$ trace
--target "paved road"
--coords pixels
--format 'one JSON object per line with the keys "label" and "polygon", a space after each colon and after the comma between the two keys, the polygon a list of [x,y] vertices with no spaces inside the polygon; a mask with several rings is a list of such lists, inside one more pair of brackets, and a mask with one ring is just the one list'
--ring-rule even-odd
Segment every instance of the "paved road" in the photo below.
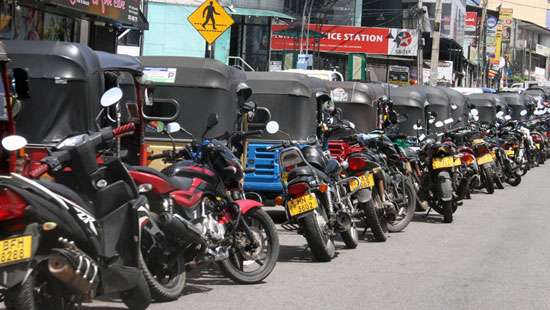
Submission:
{"label": "paved road", "polygon": [[[255,310],[260,309],[390,309],[550,309],[550,227],[546,224],[550,214],[550,164],[531,172],[518,188],[508,187],[494,195],[476,194],[456,214],[456,221],[452,224],[441,224],[439,215],[427,217],[419,213],[405,232],[391,235],[386,243],[363,242],[354,250],[339,249],[337,258],[330,263],[311,262],[302,237],[281,230],[281,258],[273,274],[262,284],[251,286],[239,286],[211,271],[196,272],[190,276],[185,294],[176,302],[152,305],[151,309],[163,310],[178,309],[208,310],[215,309]],[[96,310],[124,309],[119,303],[95,303],[86,308]]]}

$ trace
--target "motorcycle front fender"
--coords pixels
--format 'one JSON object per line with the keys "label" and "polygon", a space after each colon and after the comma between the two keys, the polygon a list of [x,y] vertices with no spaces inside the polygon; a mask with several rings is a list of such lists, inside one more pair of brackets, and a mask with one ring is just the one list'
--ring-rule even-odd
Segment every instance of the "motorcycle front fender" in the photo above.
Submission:
{"label": "motorcycle front fender", "polygon": [[238,205],[240,210],[241,214],[245,215],[249,212],[254,209],[260,208],[264,205],[263,204],[255,200],[247,199],[245,199],[241,200],[237,200],[233,202]]}
{"label": "motorcycle front fender", "polygon": [[[0,267],[0,287],[10,288],[15,286],[23,282],[32,270],[32,260],[2,267]],[[36,255],[40,244],[41,236],[41,232],[40,225],[36,223],[28,225],[25,229],[21,236],[26,235],[32,235],[32,249],[31,251],[33,259]]]}

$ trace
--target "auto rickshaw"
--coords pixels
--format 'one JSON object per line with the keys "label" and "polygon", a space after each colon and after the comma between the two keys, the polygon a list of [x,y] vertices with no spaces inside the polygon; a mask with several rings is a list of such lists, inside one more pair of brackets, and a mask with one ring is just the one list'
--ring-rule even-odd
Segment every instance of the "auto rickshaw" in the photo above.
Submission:
{"label": "auto rickshaw", "polygon": [[474,108],[478,110],[478,117],[479,117],[478,121],[488,123],[493,125],[496,120],[496,109],[497,101],[496,96],[498,95],[492,94],[487,93],[485,94],[472,94],[467,96],[467,102],[469,106],[470,104],[472,109]]}
{"label": "auto rickshaw", "polygon": [[544,89],[540,88],[536,87],[538,88],[530,88],[524,91],[522,94],[530,96],[537,102],[537,105],[543,105],[548,99],[548,97]]}
{"label": "auto rickshaw", "polygon": [[384,92],[380,93],[381,88],[377,88],[374,86],[368,84],[357,82],[327,82],[327,86],[329,87],[331,93],[331,97],[337,108],[341,109],[342,113],[342,118],[347,120],[353,122],[357,130],[361,132],[367,132],[376,129],[377,117],[377,108],[374,104],[379,97],[384,95]]}
{"label": "auto rickshaw", "polygon": [[[138,58],[144,64],[144,81],[151,90],[147,94],[157,102],[162,101],[179,107],[176,121],[186,130],[196,137],[200,137],[205,128],[206,121],[209,114],[216,112],[220,115],[219,124],[208,134],[212,136],[218,136],[231,131],[235,128],[240,106],[250,97],[251,90],[246,83],[246,77],[244,72],[212,59],[189,57],[144,56]],[[145,134],[145,139],[151,154],[156,154],[171,146],[170,139],[162,132],[163,126],[160,122],[149,122]],[[173,134],[174,141],[180,145],[191,141],[192,137],[185,133],[181,132]]]}
{"label": "auto rickshaw", "polygon": [[[433,117],[435,122],[440,121],[444,122],[448,119],[452,118],[452,108],[450,103],[451,101],[445,92],[443,87],[438,87],[424,86],[419,88],[426,94],[426,98],[429,104],[426,107],[426,112],[431,113],[431,117]],[[429,131],[436,127],[432,126],[429,121],[427,130]]]}
{"label": "auto rickshaw", "polygon": [[246,175],[244,189],[250,192],[254,192],[267,199],[271,199],[281,193],[283,189],[281,184],[278,157],[278,150],[266,151],[268,147],[288,139],[287,133],[294,141],[305,142],[310,137],[317,135],[319,115],[318,104],[316,94],[323,89],[324,81],[301,74],[284,72],[247,72],[247,83],[253,90],[252,100],[256,103],[259,108],[267,108],[270,114],[248,124],[250,129],[261,128],[268,118],[279,122],[281,131],[274,135],[264,135],[260,137],[250,139],[247,149],[247,168],[256,170]]}
{"label": "auto rickshaw", "polygon": [[[8,63],[10,60],[4,46],[3,42],[0,41],[0,72],[1,76],[0,91],[0,139],[15,134],[15,124],[13,118],[13,101],[18,100],[17,97],[22,95],[24,98],[28,86],[27,81],[16,76],[12,76],[15,85],[16,98],[12,98],[11,90],[10,75],[8,71]],[[16,155],[14,152],[8,153],[3,150],[0,153],[0,174],[8,174],[16,171]]]}
{"label": "auto rickshaw", "polygon": [[535,103],[530,101],[533,100],[526,95],[510,92],[504,92],[499,94],[506,102],[511,112],[511,116],[513,120],[527,120],[528,116],[529,105],[531,105]]}
{"label": "auto rickshaw", "polygon": [[398,133],[411,137],[416,137],[417,134],[426,133],[426,122],[425,107],[427,103],[426,94],[417,87],[400,87],[400,88],[391,89],[390,98],[393,102],[394,110],[401,116],[402,122],[397,123],[397,129]]}
{"label": "auto rickshaw", "polygon": [[449,102],[451,107],[451,116],[454,120],[453,127],[459,127],[463,126],[468,122],[469,110],[466,101],[466,97],[458,91],[451,88],[441,88],[446,93],[450,100]]}

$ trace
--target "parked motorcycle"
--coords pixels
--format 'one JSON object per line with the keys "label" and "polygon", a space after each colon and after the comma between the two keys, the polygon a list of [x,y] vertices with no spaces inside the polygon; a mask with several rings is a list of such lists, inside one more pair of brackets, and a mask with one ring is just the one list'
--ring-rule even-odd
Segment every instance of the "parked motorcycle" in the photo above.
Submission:
{"label": "parked motorcycle", "polygon": [[[232,151],[232,147],[251,133],[236,132],[225,138],[228,142],[206,138],[206,134],[219,123],[217,114],[212,114],[208,119],[206,129],[200,139],[195,139],[191,145],[178,150],[174,147],[170,150],[151,156],[150,160],[161,159],[170,165],[160,172],[148,167],[130,167],[130,173],[135,182],[142,185],[150,184],[150,191],[146,194],[150,200],[151,210],[158,215],[161,228],[170,232],[172,237],[176,239],[179,255],[184,258],[187,266],[192,267],[202,263],[215,262],[226,276],[238,283],[248,284],[257,283],[265,279],[274,269],[279,253],[279,241],[274,223],[262,208],[262,203],[246,199],[242,186],[244,172],[239,159]],[[170,123],[167,127],[167,135],[180,131],[190,134],[177,123]],[[157,285],[158,279],[145,274],[153,292],[157,290],[161,293],[161,287]],[[156,265],[153,258],[148,264]]]}
{"label": "parked motorcycle", "polygon": [[[142,239],[137,219],[147,220],[147,199],[141,196],[123,164],[117,158],[111,158],[101,165],[96,162],[96,152],[106,149],[117,137],[133,130],[134,126],[130,124],[113,129],[105,128],[96,133],[79,135],[67,138],[53,148],[51,152],[30,175],[36,178],[47,172],[60,183],[30,179],[16,174],[0,178],[3,200],[10,215],[1,219],[2,276],[0,286],[6,287],[5,302],[8,309],[73,309],[83,302],[108,294],[119,293],[124,303],[131,309],[147,309],[151,298],[147,284],[138,266],[138,255]],[[12,151],[25,147],[26,142],[21,136],[10,136],[1,141],[5,149]],[[105,100],[120,100],[108,93]]]}

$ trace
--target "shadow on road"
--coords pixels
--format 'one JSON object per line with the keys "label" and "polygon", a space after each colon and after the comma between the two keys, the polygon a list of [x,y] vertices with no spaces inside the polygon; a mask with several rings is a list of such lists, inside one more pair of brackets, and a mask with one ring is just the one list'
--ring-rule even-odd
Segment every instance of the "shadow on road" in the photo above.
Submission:
{"label": "shadow on road", "polygon": [[436,212],[432,210],[428,216],[426,216],[426,212],[419,212],[415,213],[414,218],[413,216],[412,222],[424,223],[435,224],[444,224],[442,221],[443,219],[441,215],[440,215]]}
{"label": "shadow on road", "polygon": [[306,263],[313,262],[311,256],[311,252],[307,248],[307,246],[303,245],[298,246],[296,245],[285,245],[281,244],[280,249],[278,263],[282,262],[295,263]]}

